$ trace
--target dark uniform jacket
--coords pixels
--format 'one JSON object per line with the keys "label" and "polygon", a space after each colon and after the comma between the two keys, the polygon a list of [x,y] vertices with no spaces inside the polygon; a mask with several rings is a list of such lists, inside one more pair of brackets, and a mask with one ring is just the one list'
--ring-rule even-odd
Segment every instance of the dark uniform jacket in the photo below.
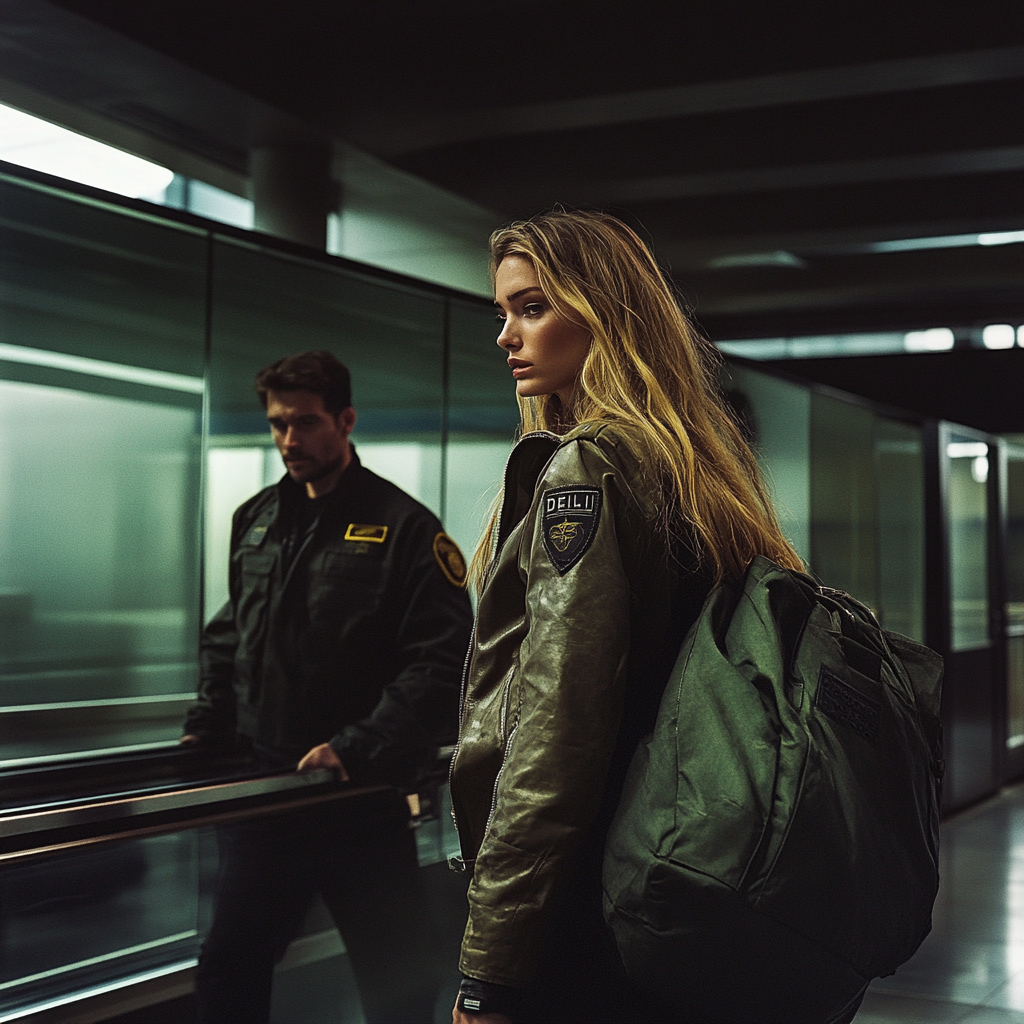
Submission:
{"label": "dark uniform jacket", "polygon": [[355,781],[407,784],[436,757],[437,746],[453,739],[457,724],[457,694],[472,620],[462,556],[429,509],[361,465],[353,450],[352,460],[335,489],[325,499],[317,520],[309,528],[301,507],[305,493],[287,476],[242,505],[233,517],[228,601],[202,633],[200,698],[187,717],[186,730],[207,742],[230,741],[236,732],[277,753],[297,759],[328,740]]}
{"label": "dark uniform jacket", "polygon": [[463,857],[473,874],[460,968],[468,976],[499,985],[527,987],[567,905],[558,898],[569,882],[583,892],[596,928],[600,928],[600,852],[629,760],[641,736],[652,728],[658,704],[685,630],[697,615],[710,586],[684,551],[675,551],[659,521],[659,489],[649,480],[624,428],[588,424],[562,437],[541,433],[526,435],[514,449],[507,466],[498,529],[498,550],[480,599],[451,788]]}

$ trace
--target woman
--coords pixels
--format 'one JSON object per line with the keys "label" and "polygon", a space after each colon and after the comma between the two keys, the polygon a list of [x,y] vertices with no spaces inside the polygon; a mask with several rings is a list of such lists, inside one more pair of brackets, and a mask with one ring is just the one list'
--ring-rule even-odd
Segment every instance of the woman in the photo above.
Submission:
{"label": "woman", "polygon": [[462,712],[461,737],[452,772],[453,806],[465,864],[473,873],[460,967],[464,978],[453,1018],[459,1024],[675,1020],[678,1016],[645,1003],[625,980],[601,918],[600,870],[603,842],[632,753],[653,720],[681,640],[716,580],[739,578],[757,553],[797,570],[803,566],[776,523],[756,462],[720,398],[713,350],[689,325],[648,249],[624,223],[601,213],[552,212],[495,232],[491,240],[492,273],[502,330],[496,342],[508,355],[522,417],[522,436],[509,458],[498,507],[474,563],[482,586]]}

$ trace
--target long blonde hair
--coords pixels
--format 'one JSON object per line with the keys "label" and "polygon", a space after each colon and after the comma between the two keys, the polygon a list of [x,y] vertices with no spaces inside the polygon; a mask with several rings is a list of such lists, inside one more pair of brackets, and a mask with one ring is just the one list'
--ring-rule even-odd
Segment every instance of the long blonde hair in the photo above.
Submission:
{"label": "long blonde hair", "polygon": [[[554,211],[498,229],[490,238],[492,282],[500,261],[513,254],[529,260],[554,311],[569,321],[585,324],[593,339],[577,380],[571,408],[563,408],[558,395],[518,398],[523,432],[542,429],[561,433],[584,422],[612,422],[630,427],[641,448],[641,460],[662,493],[662,527],[671,534],[693,536],[699,557],[715,580],[738,579],[758,553],[794,570],[804,568],[800,558],[782,534],[756,460],[726,407],[718,383],[719,352],[691,326],[650,251],[627,225],[608,214],[586,211]],[[494,530],[492,521],[473,560],[477,580],[490,559]]]}

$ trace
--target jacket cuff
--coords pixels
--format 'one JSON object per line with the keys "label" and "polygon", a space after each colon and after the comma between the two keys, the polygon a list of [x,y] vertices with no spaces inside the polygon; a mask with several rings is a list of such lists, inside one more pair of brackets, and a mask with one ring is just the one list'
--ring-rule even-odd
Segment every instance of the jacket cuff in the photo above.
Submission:
{"label": "jacket cuff", "polygon": [[360,752],[350,733],[350,727],[342,732],[337,734],[329,740],[330,747],[342,762],[351,782],[359,784],[366,784],[376,782],[367,759]]}
{"label": "jacket cuff", "polygon": [[513,1018],[519,1008],[522,996],[522,990],[514,987],[488,982],[463,974],[459,989],[457,1005],[460,1010],[470,1014],[499,1013]]}
{"label": "jacket cuff", "polygon": [[237,738],[234,730],[230,730],[207,723],[200,720],[191,722],[187,720],[182,730],[182,735],[191,735],[196,737],[198,745],[206,749],[229,749],[235,745]]}
{"label": "jacket cuff", "polygon": [[329,741],[331,747],[343,763],[352,780],[361,784],[376,784],[381,783],[403,789],[415,788],[424,774],[436,760],[436,746],[397,741],[391,737],[377,735],[371,730],[358,725],[349,725]]}

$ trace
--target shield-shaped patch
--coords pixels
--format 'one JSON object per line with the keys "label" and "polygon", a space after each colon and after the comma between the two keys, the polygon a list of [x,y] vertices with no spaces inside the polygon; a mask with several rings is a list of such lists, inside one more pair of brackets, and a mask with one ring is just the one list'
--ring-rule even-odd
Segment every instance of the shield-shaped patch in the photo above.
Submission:
{"label": "shield-shaped patch", "polygon": [[600,488],[585,486],[567,486],[545,490],[542,496],[542,528],[545,547],[551,561],[560,575],[564,575],[582,558],[595,536],[600,514],[602,494]]}

